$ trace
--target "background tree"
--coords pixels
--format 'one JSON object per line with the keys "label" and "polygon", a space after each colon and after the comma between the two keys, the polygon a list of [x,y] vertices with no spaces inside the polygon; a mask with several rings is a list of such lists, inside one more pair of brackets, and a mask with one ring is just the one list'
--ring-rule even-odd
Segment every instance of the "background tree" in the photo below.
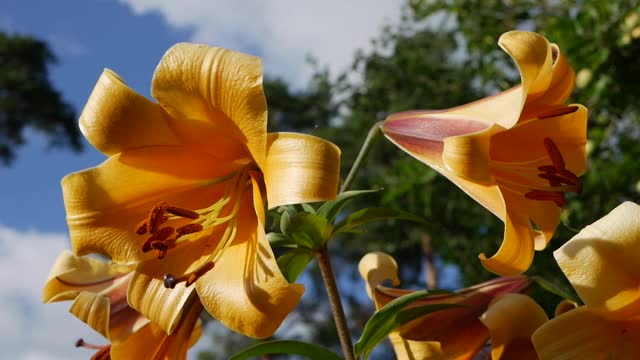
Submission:
{"label": "background tree", "polygon": [[17,148],[24,144],[24,129],[30,127],[46,135],[49,139],[49,147],[65,147],[77,151],[82,150],[82,145],[75,114],[71,106],[63,100],[61,95],[50,84],[48,76],[48,67],[56,62],[56,58],[45,42],[29,36],[15,35],[0,32],[0,162],[8,166],[15,157]]}

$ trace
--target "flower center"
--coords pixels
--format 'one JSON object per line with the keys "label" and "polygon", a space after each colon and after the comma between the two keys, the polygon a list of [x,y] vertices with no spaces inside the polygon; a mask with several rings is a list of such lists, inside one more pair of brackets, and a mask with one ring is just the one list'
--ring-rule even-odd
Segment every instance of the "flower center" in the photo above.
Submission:
{"label": "flower center", "polygon": [[566,168],[564,159],[559,149],[550,137],[543,140],[545,150],[551,163],[542,163],[545,165],[535,165],[547,160],[547,158],[524,162],[510,162],[492,161],[492,168],[496,181],[501,187],[523,195],[527,199],[543,201],[552,201],[560,208],[567,204],[565,193],[569,192],[576,193],[581,193],[581,185],[578,176]]}
{"label": "flower center", "polygon": [[[251,178],[247,169],[243,169],[222,180],[227,183],[223,196],[213,204],[203,209],[193,210],[171,205],[164,201],[157,204],[151,209],[146,219],[139,223],[135,230],[138,235],[149,235],[140,247],[144,253],[153,251],[158,259],[163,259],[169,251],[186,242],[196,235],[200,236],[207,230],[223,226],[224,230],[219,238],[215,249],[194,271],[178,276],[166,273],[164,277],[164,287],[173,289],[178,283],[185,282],[186,287],[190,285],[213,268],[223,253],[232,243],[237,233],[237,217],[243,195],[251,186]],[[172,226],[177,222],[181,224],[178,226]],[[188,220],[187,224],[183,220]]]}

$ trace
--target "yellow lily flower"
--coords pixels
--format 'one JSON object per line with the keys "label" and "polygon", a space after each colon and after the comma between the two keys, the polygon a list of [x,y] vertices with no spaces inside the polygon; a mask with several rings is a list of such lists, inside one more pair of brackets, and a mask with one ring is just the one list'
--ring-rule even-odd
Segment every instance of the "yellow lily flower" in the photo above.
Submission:
{"label": "yellow lily flower", "polygon": [[532,340],[541,359],[640,359],[640,291],[638,287],[640,280],[639,264],[640,260],[640,205],[630,202],[625,202],[594,223],[586,227],[554,253],[556,259],[560,267],[573,286],[585,305],[562,313],[538,329],[533,335]]}
{"label": "yellow lily flower", "polygon": [[[497,253],[490,258],[480,253],[482,264],[490,271],[500,275],[517,275],[527,270],[533,259],[534,250],[542,250],[553,235],[560,220],[561,207],[566,204],[565,192],[580,192],[579,176],[586,171],[586,137],[587,109],[581,105],[563,105],[574,88],[574,73],[556,44],[550,44],[542,35],[521,31],[513,31],[501,35],[499,44],[514,60],[520,72],[522,84],[492,96],[462,106],[440,111],[410,111],[390,115],[381,128],[387,138],[403,150],[448,178],[473,198],[505,222],[504,239]],[[532,222],[536,224],[539,230],[532,229]]]}
{"label": "yellow lily flower", "polygon": [[[462,306],[439,311],[426,315],[404,325],[398,330],[389,335],[398,359],[471,359],[479,353],[488,340],[492,339],[492,358],[496,360],[502,358],[509,359],[507,355],[516,353],[529,354],[533,348],[528,338],[538,326],[547,320],[546,314],[536,303],[527,296],[515,294],[528,288],[533,282],[525,276],[515,276],[494,279],[471,287],[459,290],[453,295],[434,295],[418,301],[409,306],[423,306],[431,304],[457,304]],[[365,255],[359,265],[360,273],[367,283],[367,289],[377,308],[381,308],[391,301],[412,291],[385,287],[378,284],[390,278],[396,286],[399,282],[397,276],[397,264],[394,259],[385,253],[375,252]]]}
{"label": "yellow lily flower", "polygon": [[186,350],[197,342],[202,332],[199,316],[202,310],[200,302],[193,296],[185,307],[186,311],[173,333],[169,335],[135,310],[128,306],[126,298],[126,291],[133,274],[133,267],[104,262],[91,257],[78,257],[66,251],[59,255],[51,270],[43,291],[43,302],[74,300],[70,312],[109,340],[111,344],[100,347],[95,345],[86,344],[80,339],[76,345],[99,349],[92,359],[132,359],[186,359]]}
{"label": "yellow lily flower", "polygon": [[340,150],[333,144],[310,135],[266,132],[267,108],[262,86],[261,62],[258,58],[224,49],[183,43],[169,49],[157,66],[152,83],[152,94],[158,104],[132,91],[113,71],[106,70],[99,79],[80,118],[80,127],[86,139],[109,158],[99,166],[66,176],[62,182],[65,206],[73,249],[77,255],[100,253],[117,262],[141,261],[130,282],[128,297],[130,305],[171,334],[176,325],[176,311],[170,311],[190,296],[194,287],[207,312],[232,329],[253,337],[270,336],[296,304],[304,290],[302,285],[288,284],[278,268],[264,231],[264,195],[270,208],[282,205],[333,199],[337,192]]}

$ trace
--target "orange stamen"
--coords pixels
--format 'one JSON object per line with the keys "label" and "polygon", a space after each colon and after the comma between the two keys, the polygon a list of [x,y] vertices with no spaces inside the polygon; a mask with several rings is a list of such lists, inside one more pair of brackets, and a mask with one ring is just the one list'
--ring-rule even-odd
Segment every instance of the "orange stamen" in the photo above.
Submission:
{"label": "orange stamen", "polygon": [[183,217],[183,218],[196,219],[200,216],[197,212],[190,210],[173,206],[166,206],[166,211],[176,216]]}
{"label": "orange stamen", "polygon": [[155,233],[148,238],[146,240],[142,246],[142,251],[146,253],[151,250],[154,249],[153,244],[155,242],[163,242],[172,235],[175,231],[173,227],[166,226]]}
{"label": "orange stamen", "polygon": [[158,228],[161,223],[163,217],[167,206],[167,202],[160,202],[153,207],[149,215],[147,220],[148,228],[149,233],[155,234]]}
{"label": "orange stamen", "polygon": [[534,200],[553,201],[557,206],[562,207],[566,205],[567,203],[564,193],[560,192],[549,191],[533,190],[533,191],[528,192],[524,195],[528,199]]}
{"label": "orange stamen", "polygon": [[555,144],[551,138],[544,138],[544,146],[554,166],[558,169],[565,169],[565,163],[563,158],[558,148]]}
{"label": "orange stamen", "polygon": [[195,223],[191,223],[193,224],[188,224],[178,228],[176,231],[178,235],[178,237],[182,235],[184,235],[198,232],[203,230],[203,225]]}
{"label": "orange stamen", "polygon": [[209,271],[214,268],[215,264],[212,260],[211,262],[207,263],[198,269],[190,273],[188,273],[178,277],[176,277],[170,274],[164,274],[164,284],[165,288],[173,289],[177,284],[182,282],[186,282],[185,286],[187,287],[191,285],[199,278]]}

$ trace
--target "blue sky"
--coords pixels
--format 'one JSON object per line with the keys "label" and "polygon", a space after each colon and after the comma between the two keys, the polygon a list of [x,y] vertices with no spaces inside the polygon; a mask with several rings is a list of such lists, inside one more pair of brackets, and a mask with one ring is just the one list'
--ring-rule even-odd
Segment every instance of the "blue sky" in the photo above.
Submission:
{"label": "blue sky", "polygon": [[[177,41],[191,41],[226,47],[262,56],[266,74],[283,77],[296,87],[303,87],[312,70],[305,64],[305,56],[311,53],[334,72],[347,66],[357,49],[368,49],[369,41],[383,24],[396,22],[400,15],[400,2],[373,0],[307,2],[247,0],[231,2],[204,0],[63,0],[59,1],[5,0],[0,3],[0,29],[10,33],[28,34],[47,41],[60,61],[51,70],[51,81],[79,114],[103,68],[114,69],[132,88],[149,97],[149,84],[156,65],[164,52]],[[3,356],[12,359],[86,359],[90,352],[72,347],[78,336],[99,343],[105,342],[67,313],[69,303],[40,305],[40,289],[57,254],[69,246],[59,180],[66,174],[99,164],[105,157],[87,145],[84,152],[76,154],[63,150],[46,151],[46,138],[29,131],[26,146],[19,149],[15,163],[10,168],[0,168],[0,198],[4,206],[0,207],[0,285],[0,346]],[[201,347],[211,346],[206,342],[202,342]]]}

